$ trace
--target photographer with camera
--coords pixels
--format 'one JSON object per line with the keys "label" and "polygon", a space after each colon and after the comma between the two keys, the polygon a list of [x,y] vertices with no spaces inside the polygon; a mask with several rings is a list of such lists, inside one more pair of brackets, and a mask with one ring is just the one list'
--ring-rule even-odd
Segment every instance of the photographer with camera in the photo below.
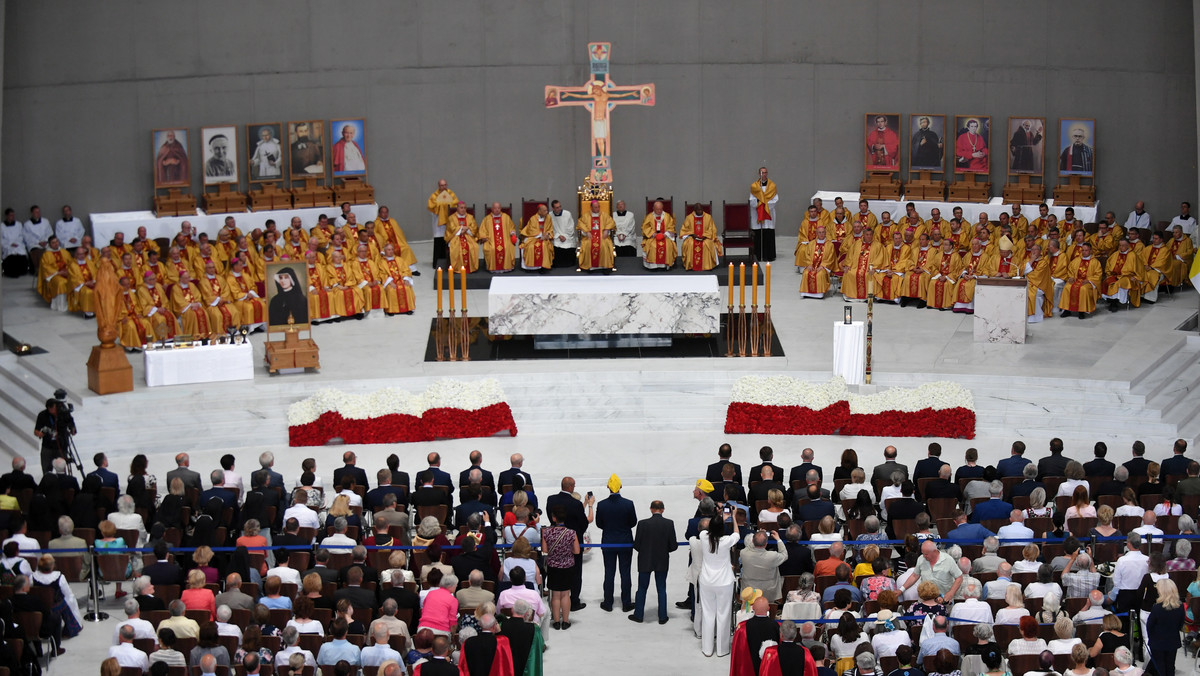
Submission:
{"label": "photographer with camera", "polygon": [[75,432],[74,426],[65,404],[58,399],[53,398],[46,401],[46,409],[39,413],[35,423],[34,435],[41,440],[41,451],[40,456],[43,475],[52,473],[52,463],[55,458],[68,458],[66,450],[70,435]]}

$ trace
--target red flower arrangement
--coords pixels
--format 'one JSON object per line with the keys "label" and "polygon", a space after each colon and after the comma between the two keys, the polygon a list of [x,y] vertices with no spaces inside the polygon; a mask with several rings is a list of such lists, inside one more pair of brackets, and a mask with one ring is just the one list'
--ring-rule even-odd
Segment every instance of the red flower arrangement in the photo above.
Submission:
{"label": "red flower arrangement", "polygon": [[368,419],[348,419],[335,412],[323,412],[318,419],[309,423],[289,426],[289,446],[322,446],[337,438],[349,444],[404,443],[447,439],[497,436],[516,436],[517,428],[509,405],[503,401],[474,411],[452,408],[427,409],[420,417],[403,414],[390,414]]}
{"label": "red flower arrangement", "polygon": [[840,401],[819,411],[799,406],[775,406],[733,402],[728,406],[725,432],[731,434],[820,435],[899,437],[930,437],[974,439],[976,418],[974,411],[964,407],[945,409],[926,409],[910,412],[892,410],[874,414],[851,414],[848,401]]}

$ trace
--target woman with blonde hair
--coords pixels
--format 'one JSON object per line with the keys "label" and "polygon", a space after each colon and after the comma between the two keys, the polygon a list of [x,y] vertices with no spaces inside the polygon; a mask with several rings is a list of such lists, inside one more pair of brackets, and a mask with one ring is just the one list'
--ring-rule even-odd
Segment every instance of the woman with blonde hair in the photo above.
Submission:
{"label": "woman with blonde hair", "polygon": [[322,608],[330,610],[335,610],[335,603],[331,597],[326,597],[323,592],[323,581],[318,573],[313,572],[308,574],[303,577],[301,587],[299,591],[297,601],[301,598],[307,598],[313,602],[315,608]]}
{"label": "woman with blonde hair", "polygon": [[1175,675],[1175,657],[1181,645],[1180,630],[1184,622],[1184,613],[1178,589],[1174,582],[1168,578],[1158,580],[1155,584],[1157,589],[1158,599],[1151,610],[1146,623],[1148,643],[1152,665],[1158,674]]}
{"label": "woman with blonde hair", "polygon": [[1093,669],[1086,667],[1089,659],[1088,649],[1081,642],[1073,646],[1070,653],[1072,668],[1065,672],[1064,676],[1093,676]]}
{"label": "woman with blonde hair", "polygon": [[342,494],[338,494],[334,498],[328,511],[325,525],[327,529],[333,526],[335,521],[339,517],[345,517],[348,527],[356,527],[361,531],[361,519],[352,509],[349,496]]}
{"label": "woman with blonde hair", "polygon": [[534,582],[536,587],[540,589],[542,583],[541,574],[534,559],[534,553],[527,538],[521,537],[514,542],[509,554],[505,559],[502,565],[500,588],[496,591],[502,591],[511,586],[509,579],[511,569],[519,567],[525,570],[525,579],[530,582]]}
{"label": "woman with blonde hair", "polygon": [[852,573],[852,579],[856,579],[860,576],[871,576],[875,574],[874,565],[875,560],[879,558],[880,552],[878,545],[872,544],[866,546],[862,551],[860,561],[855,567]]}
{"label": "woman with blonde hair", "polygon": [[210,565],[214,555],[212,548],[206,545],[202,545],[193,552],[192,559],[196,569],[203,573],[205,578],[205,584],[217,584],[219,579],[219,573],[216,568]]}
{"label": "woman with blonde hair", "polygon": [[206,580],[204,572],[198,569],[193,569],[188,574],[186,580],[186,588],[182,592],[180,597],[188,610],[209,610],[211,621],[215,621],[216,615],[215,597],[212,591],[206,587]]}
{"label": "woman with blonde hair", "polygon": [[[819,532],[811,535],[809,540],[829,543],[842,540],[842,534],[834,531],[836,523],[834,517],[826,515],[819,521],[818,528]],[[828,549],[829,544],[811,544],[809,548],[813,550],[824,549]]]}
{"label": "woman with blonde hair", "polygon": [[[1020,585],[1011,582],[1006,589],[1005,594],[1006,607],[1002,608],[995,613],[995,624],[1018,624],[1021,618],[1031,615],[1024,604],[1024,597]],[[1037,623],[1033,620],[1035,627]]]}
{"label": "woman with blonde hair", "polygon": [[1047,649],[1056,655],[1070,655],[1077,645],[1085,649],[1081,640],[1075,636],[1075,625],[1065,614],[1056,619],[1053,624],[1056,638],[1048,642]]}
{"label": "woman with blonde hair", "polygon": [[1040,548],[1034,544],[1027,544],[1022,550],[1022,560],[1015,562],[1012,566],[1012,571],[1014,574],[1027,572],[1036,573],[1042,564],[1038,560],[1040,553]]}
{"label": "woman with blonde hair", "polygon": [[[412,572],[406,568],[408,559],[406,552],[402,550],[396,550],[391,553],[388,558],[388,569],[384,570],[380,575],[381,581],[391,581],[392,586],[400,586],[404,582],[414,582],[415,578]],[[402,579],[400,582],[394,577],[398,571],[401,575]]]}
{"label": "woman with blonde hair", "polygon": [[1115,514],[1114,509],[1109,505],[1101,505],[1096,511],[1096,515],[1098,522],[1096,526],[1090,531],[1089,536],[1106,537],[1110,537],[1114,535],[1119,535],[1119,531],[1111,525]]}
{"label": "woman with blonde hair", "polygon": [[787,504],[782,491],[778,489],[772,489],[768,491],[767,498],[768,506],[759,512],[758,519],[760,527],[766,530],[771,530],[777,522],[780,514],[786,513],[786,508]]}
{"label": "woman with blonde hair", "polygon": [[909,609],[909,614],[923,618],[917,625],[923,625],[925,616],[939,615],[946,616],[946,606],[938,601],[941,594],[937,584],[930,580],[926,580],[919,583],[917,588],[919,600]]}

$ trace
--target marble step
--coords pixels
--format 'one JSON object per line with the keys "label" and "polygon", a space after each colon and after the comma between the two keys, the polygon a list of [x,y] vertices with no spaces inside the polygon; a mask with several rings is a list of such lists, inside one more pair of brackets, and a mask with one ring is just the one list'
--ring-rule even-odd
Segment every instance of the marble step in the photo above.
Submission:
{"label": "marble step", "polygon": [[1131,385],[1131,391],[1146,396],[1148,402],[1159,394],[1181,373],[1200,359],[1200,346],[1186,345],[1170,354],[1144,373],[1142,377]]}
{"label": "marble step", "polygon": [[37,455],[40,443],[33,433],[36,415],[31,415],[26,411],[14,405],[10,397],[11,392],[4,395],[0,397],[0,429],[2,433],[0,437],[4,443],[3,449],[11,455],[24,455],[28,457],[32,454]]}
{"label": "marble step", "polygon": [[1200,399],[1196,392],[1198,386],[1200,388],[1200,362],[1193,359],[1182,369],[1160,387],[1154,397],[1147,402],[1147,407],[1159,409],[1166,415],[1179,403],[1190,400],[1194,402]]}
{"label": "marble step", "polygon": [[979,412],[977,416],[977,427],[995,430],[1017,427],[1030,429],[1096,431],[1122,431],[1126,433],[1171,435],[1176,433],[1178,426],[1174,423],[1160,422],[1130,418],[1116,418],[1084,415],[1074,416],[1029,415],[1025,414]]}

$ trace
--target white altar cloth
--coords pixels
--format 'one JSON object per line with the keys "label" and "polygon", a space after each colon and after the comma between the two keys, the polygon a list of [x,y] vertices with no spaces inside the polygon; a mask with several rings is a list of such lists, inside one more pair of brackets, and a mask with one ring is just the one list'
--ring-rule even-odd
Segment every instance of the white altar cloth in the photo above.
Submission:
{"label": "white altar cloth", "polygon": [[854,321],[849,324],[842,322],[834,322],[833,337],[833,372],[835,376],[841,376],[847,384],[854,385],[865,384],[865,324],[861,321]]}
{"label": "white altar cloth", "polygon": [[[909,200],[902,197],[899,201],[889,200],[869,200],[870,211],[878,218],[882,211],[890,211],[893,221],[898,221],[906,214],[905,205],[911,201],[922,219],[930,219],[932,208],[939,208],[943,219],[947,221],[952,218],[952,208],[959,205],[963,210],[963,218],[969,223],[977,223],[980,212],[986,212],[992,221],[998,221],[1000,211],[1011,212],[1011,205],[1004,204],[1002,197],[993,197],[986,205],[981,203]],[[858,210],[859,192],[819,190],[810,199],[820,198],[823,202],[823,207],[832,213],[834,206],[834,199],[839,196],[843,198],[845,206],[851,218]],[[1099,207],[1099,202],[1092,206],[1074,206],[1076,219],[1086,223],[1095,222]],[[1021,213],[1029,222],[1039,217],[1039,204],[1022,204]],[[1065,218],[1065,206],[1055,206],[1053,198],[1045,200],[1050,212],[1061,221]]]}
{"label": "white altar cloth", "polygon": [[566,278],[525,278],[499,277],[492,280],[488,296],[489,333],[493,335],[579,335],[716,333],[720,331],[721,296],[716,276],[585,276]]}
{"label": "white altar cloth", "polygon": [[146,385],[152,387],[193,383],[250,380],[254,378],[253,349],[251,343],[230,345],[201,345],[185,349],[145,350],[144,357]]}

